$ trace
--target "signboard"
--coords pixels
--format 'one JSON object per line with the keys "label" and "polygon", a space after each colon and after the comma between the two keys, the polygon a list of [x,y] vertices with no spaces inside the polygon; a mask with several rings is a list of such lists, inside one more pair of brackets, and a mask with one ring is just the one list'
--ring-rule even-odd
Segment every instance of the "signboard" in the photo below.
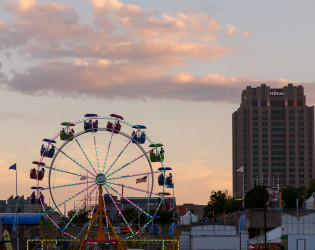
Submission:
{"label": "signboard", "polygon": [[270,96],[284,96],[284,94],[283,89],[270,89],[270,93],[269,91]]}

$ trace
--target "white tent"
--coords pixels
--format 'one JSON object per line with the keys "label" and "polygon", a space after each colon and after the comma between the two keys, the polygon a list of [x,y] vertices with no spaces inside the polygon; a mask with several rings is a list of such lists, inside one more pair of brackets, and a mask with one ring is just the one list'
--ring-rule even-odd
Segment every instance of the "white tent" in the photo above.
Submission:
{"label": "white tent", "polygon": [[314,206],[314,197],[312,194],[309,199],[305,201],[305,209],[313,209],[314,210],[315,209]]}
{"label": "white tent", "polygon": [[180,217],[181,221],[181,224],[185,225],[189,225],[192,222],[197,222],[197,216],[192,213],[189,211],[187,211],[187,212],[184,216]]}
{"label": "white tent", "polygon": [[[281,243],[281,226],[278,227],[273,229],[267,232],[266,237],[267,242],[265,243]],[[260,234],[262,235],[259,235],[250,239],[249,238],[249,243],[251,244],[264,243],[264,234]]]}

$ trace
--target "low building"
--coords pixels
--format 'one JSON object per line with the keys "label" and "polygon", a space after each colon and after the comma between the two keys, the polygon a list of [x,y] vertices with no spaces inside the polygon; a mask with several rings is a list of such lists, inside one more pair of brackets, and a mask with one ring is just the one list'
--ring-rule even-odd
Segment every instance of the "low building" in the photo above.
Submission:
{"label": "low building", "polygon": [[180,240],[180,250],[190,250],[207,249],[220,250],[218,249],[243,250],[248,249],[248,236],[247,232],[243,231],[239,233],[235,225],[222,225],[193,223],[190,232],[183,231],[180,235],[179,242]]}
{"label": "low building", "polygon": [[281,227],[282,237],[282,242],[284,246],[285,246],[287,250],[296,250],[300,249],[307,250],[314,250],[315,234],[315,214],[309,214],[302,216],[292,215],[284,213],[282,215],[282,223]]}

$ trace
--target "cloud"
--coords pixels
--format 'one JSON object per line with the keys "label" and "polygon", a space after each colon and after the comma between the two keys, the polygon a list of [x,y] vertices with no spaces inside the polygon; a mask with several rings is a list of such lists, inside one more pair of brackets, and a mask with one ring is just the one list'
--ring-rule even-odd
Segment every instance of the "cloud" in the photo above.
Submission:
{"label": "cloud", "polygon": [[123,63],[121,62],[112,62],[105,60],[94,60],[84,61],[76,60],[71,63],[64,63],[56,62],[43,64],[29,68],[26,73],[13,72],[13,77],[5,83],[8,90],[29,94],[46,95],[87,96],[112,99],[120,98],[125,99],[171,99],[197,101],[217,101],[235,103],[239,103],[241,92],[246,86],[251,85],[256,86],[264,82],[268,85],[275,86],[283,86],[290,82],[285,79],[278,79],[269,81],[265,81],[258,79],[253,80],[246,75],[228,78],[221,74],[208,74],[202,77],[196,77],[187,72],[182,72],[175,74],[168,74],[164,71],[155,67],[148,65]]}
{"label": "cloud", "polygon": [[[92,6],[92,19],[88,22],[83,22],[73,6],[69,3],[44,2],[33,0],[24,0],[14,1],[6,0],[0,4],[0,9],[11,16],[10,21],[0,21],[0,53],[6,56],[8,60],[27,60],[22,69],[17,66],[9,67],[5,64],[0,70],[0,86],[9,90],[29,94],[73,96],[91,96],[99,98],[118,98],[133,99],[152,98],[157,99],[164,98],[197,101],[226,101],[233,102],[238,101],[241,89],[252,81],[246,76],[238,76],[234,78],[229,78],[219,74],[208,74],[204,76],[194,76],[188,72],[177,72],[178,66],[185,67],[190,60],[216,60],[224,56],[228,56],[236,52],[236,48],[223,46],[218,43],[222,37],[221,26],[217,20],[208,15],[192,9],[184,9],[173,14],[159,13],[155,10],[144,10],[139,5],[127,4],[117,0],[90,0],[86,2]],[[228,27],[231,35],[241,31],[235,29],[230,23]],[[4,71],[10,67],[10,71]]]}
{"label": "cloud", "polygon": [[227,24],[227,27],[225,31],[226,32],[226,36],[228,37],[243,36],[244,38],[248,38],[250,36],[250,32],[245,30],[244,31],[240,29],[237,30],[233,25],[229,24]]}
{"label": "cloud", "polygon": [[68,3],[41,2],[24,0],[22,1],[5,1],[0,8],[14,16],[13,22],[0,22],[0,47],[4,53],[12,53],[13,49],[17,49],[20,56],[38,57],[47,59],[54,58],[73,58],[105,58],[111,60],[144,60],[153,64],[162,61],[164,65],[171,66],[189,58],[206,59],[212,59],[233,53],[234,49],[222,47],[214,43],[219,35],[215,32],[221,28],[216,20],[206,15],[189,9],[179,12],[173,16],[165,14],[161,14],[151,10],[146,12],[137,5],[124,4],[117,0],[90,0],[93,10],[93,16],[92,23],[82,23],[73,6]]}
{"label": "cloud", "polygon": [[227,36],[231,37],[236,35],[236,28],[230,24],[227,25],[226,34]]}

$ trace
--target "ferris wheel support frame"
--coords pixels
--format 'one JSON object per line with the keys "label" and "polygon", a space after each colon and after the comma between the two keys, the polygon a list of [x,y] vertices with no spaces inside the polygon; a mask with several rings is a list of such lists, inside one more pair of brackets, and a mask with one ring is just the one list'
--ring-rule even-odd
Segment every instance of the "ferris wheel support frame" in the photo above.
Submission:
{"label": "ferris wheel support frame", "polygon": [[99,184],[99,206],[97,210],[92,217],[89,222],[89,227],[80,245],[80,249],[82,249],[96,219],[97,215],[99,215],[98,225],[97,234],[97,241],[102,242],[102,241],[106,242],[105,233],[102,227],[103,223],[103,212],[105,216],[108,224],[108,228],[109,232],[113,235],[117,245],[117,249],[119,250],[123,250],[123,244],[119,239],[111,223],[106,211],[103,206],[102,184]]}

